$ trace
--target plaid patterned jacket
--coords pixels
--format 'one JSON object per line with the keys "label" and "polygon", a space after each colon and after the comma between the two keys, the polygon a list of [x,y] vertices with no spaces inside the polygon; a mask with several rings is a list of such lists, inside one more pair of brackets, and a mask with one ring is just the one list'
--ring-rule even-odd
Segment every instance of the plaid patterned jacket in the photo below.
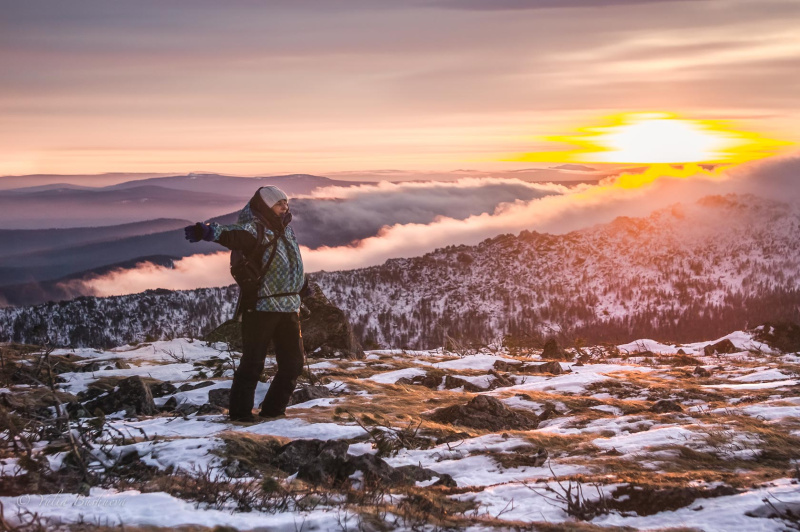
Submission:
{"label": "plaid patterned jacket", "polygon": [[[257,311],[278,312],[299,312],[301,299],[297,294],[304,285],[304,269],[299,247],[293,229],[287,226],[283,238],[279,238],[274,259],[264,277],[258,294]],[[229,225],[210,224],[214,232],[214,241],[219,242],[221,236],[226,232],[245,231],[257,239],[257,231],[255,217],[249,204],[240,213],[237,223]],[[270,228],[264,227],[264,243],[271,241],[276,236]],[[265,252],[262,258],[262,264],[266,264],[272,249],[271,245]],[[268,296],[280,293],[294,293],[296,295],[272,297]],[[229,249],[231,245],[225,244]],[[240,249],[236,247],[230,249]]]}

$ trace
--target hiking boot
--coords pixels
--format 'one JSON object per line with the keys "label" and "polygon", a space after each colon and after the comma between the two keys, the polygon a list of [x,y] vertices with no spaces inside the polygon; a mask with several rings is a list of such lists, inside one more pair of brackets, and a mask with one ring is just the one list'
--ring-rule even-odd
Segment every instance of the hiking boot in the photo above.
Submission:
{"label": "hiking boot", "polygon": [[263,412],[259,412],[258,417],[262,421],[269,421],[287,417],[286,416],[285,413],[273,414],[268,413],[261,411]]}
{"label": "hiking boot", "polygon": [[260,422],[263,420],[250,413],[238,416],[229,418],[230,421],[236,423],[255,423]]}

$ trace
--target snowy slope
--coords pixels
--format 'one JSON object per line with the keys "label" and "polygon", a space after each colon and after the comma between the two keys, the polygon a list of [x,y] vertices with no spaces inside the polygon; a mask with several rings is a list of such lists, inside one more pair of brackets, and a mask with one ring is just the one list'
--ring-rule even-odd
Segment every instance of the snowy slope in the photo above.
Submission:
{"label": "snowy slope", "polygon": [[[771,517],[767,500],[779,508],[800,504],[800,492],[792,467],[800,437],[800,358],[774,352],[744,331],[726,335],[741,351],[719,357],[703,357],[703,349],[710,341],[676,346],[643,339],[613,348],[586,348],[596,354],[583,365],[562,361],[562,375],[499,372],[507,381],[498,385],[490,371],[498,363],[539,363],[539,350],[513,353],[504,349],[485,349],[471,353],[371,351],[363,361],[309,359],[309,369],[335,396],[289,407],[286,418],[252,425],[230,424],[221,414],[177,413],[137,416],[122,412],[107,416],[105,428],[93,439],[95,461],[88,465],[105,481],[83,492],[40,493],[14,481],[28,474],[8,439],[2,439],[3,515],[11,523],[31,518],[17,512],[27,510],[59,522],[101,522],[108,525],[217,526],[295,531],[355,529],[381,520],[387,529],[422,530],[413,510],[422,503],[428,522],[468,530],[509,529],[516,525],[571,523],[577,519],[563,500],[567,490],[582,485],[585,507],[606,501],[581,518],[596,525],[655,530],[670,527],[690,527],[710,531],[777,531],[790,529],[790,521]],[[295,502],[280,510],[270,505],[245,509],[232,500],[220,505],[198,500],[200,485],[181,491],[168,478],[199,478],[211,471],[220,490],[261,479],[260,473],[244,470],[231,461],[226,446],[237,438],[278,439],[282,442],[311,438],[346,442],[349,457],[379,453],[370,436],[349,414],[383,420],[379,430],[389,431],[412,427],[423,437],[456,436],[447,442],[398,446],[384,458],[391,467],[418,465],[454,479],[453,487],[431,486],[433,479],[407,488],[389,489],[374,503],[356,472],[348,489],[316,490],[317,503],[308,507]],[[103,379],[141,375],[170,381],[176,386],[201,383],[200,368],[222,354],[224,346],[180,339],[108,350],[57,350],[50,356],[69,356],[83,364],[123,362],[131,368],[61,374],[60,390],[74,394]],[[538,429],[493,431],[432,422],[427,417],[434,409],[467,402],[477,394],[444,387],[444,375],[483,383],[481,394],[497,398],[513,410],[539,416]],[[54,475],[73,473],[62,441],[44,438],[34,444],[33,457],[43,457]],[[200,406],[208,401],[209,390],[230,387],[229,371],[205,388],[173,393],[179,404]],[[275,489],[298,494],[310,489],[294,475],[278,474]],[[674,362],[679,348],[711,374],[701,377]],[[404,383],[399,379],[438,372],[440,385],[431,387]],[[0,390],[14,397],[33,392],[37,386],[15,385]],[[659,413],[653,410],[658,400],[676,402],[682,411]],[[447,515],[438,514],[430,501],[451,509]],[[259,383],[257,402],[270,384]],[[170,396],[155,399],[162,406]],[[533,460],[544,453],[546,461]]]}
{"label": "snowy slope", "polygon": [[484,343],[507,334],[545,334],[560,330],[566,335],[614,342],[646,335],[685,341],[707,334],[723,334],[730,326],[751,327],[768,319],[798,319],[800,276],[800,213],[795,207],[750,196],[707,197],[691,205],[676,205],[643,218],[618,218],[614,222],[562,235],[523,232],[519,236],[502,235],[475,246],[451,246],[417,258],[391,260],[380,266],[351,271],[317,273],[315,277],[329,298],[345,310],[359,333],[369,343],[419,348],[443,345],[444,335]]}

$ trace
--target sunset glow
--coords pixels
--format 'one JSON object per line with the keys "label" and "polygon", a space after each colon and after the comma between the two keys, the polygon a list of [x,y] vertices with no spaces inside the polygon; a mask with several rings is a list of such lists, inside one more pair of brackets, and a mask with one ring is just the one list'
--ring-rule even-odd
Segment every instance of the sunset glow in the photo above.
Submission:
{"label": "sunset glow", "polygon": [[780,149],[792,143],[766,138],[756,133],[736,130],[724,121],[682,118],[674,114],[657,112],[644,113],[623,113],[606,118],[602,124],[579,128],[577,134],[545,137],[547,141],[566,144],[579,147],[570,151],[556,152],[542,152],[523,154],[513,160],[530,162],[560,160],[574,162],[648,164],[697,163],[733,164],[774,155]]}

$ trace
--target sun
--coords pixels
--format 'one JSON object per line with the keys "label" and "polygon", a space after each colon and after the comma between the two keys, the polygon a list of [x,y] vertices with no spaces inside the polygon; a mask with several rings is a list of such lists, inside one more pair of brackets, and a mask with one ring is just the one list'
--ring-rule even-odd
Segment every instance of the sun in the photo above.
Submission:
{"label": "sun", "polygon": [[593,141],[606,149],[595,154],[595,162],[634,163],[681,163],[715,161],[723,157],[725,152],[739,143],[731,136],[715,130],[700,121],[674,118],[661,115],[648,115],[631,115],[623,124],[597,129],[598,135]]}
{"label": "sun", "polygon": [[532,162],[551,162],[556,161],[590,163],[658,164],[703,163],[718,164],[737,163],[769,156],[791,143],[766,138],[756,133],[737,130],[723,121],[702,119],[682,118],[675,114],[663,112],[643,112],[639,113],[622,113],[608,117],[596,125],[578,128],[578,134],[544,137],[548,141],[571,145],[574,149],[557,152],[550,151],[520,154],[508,160]]}

